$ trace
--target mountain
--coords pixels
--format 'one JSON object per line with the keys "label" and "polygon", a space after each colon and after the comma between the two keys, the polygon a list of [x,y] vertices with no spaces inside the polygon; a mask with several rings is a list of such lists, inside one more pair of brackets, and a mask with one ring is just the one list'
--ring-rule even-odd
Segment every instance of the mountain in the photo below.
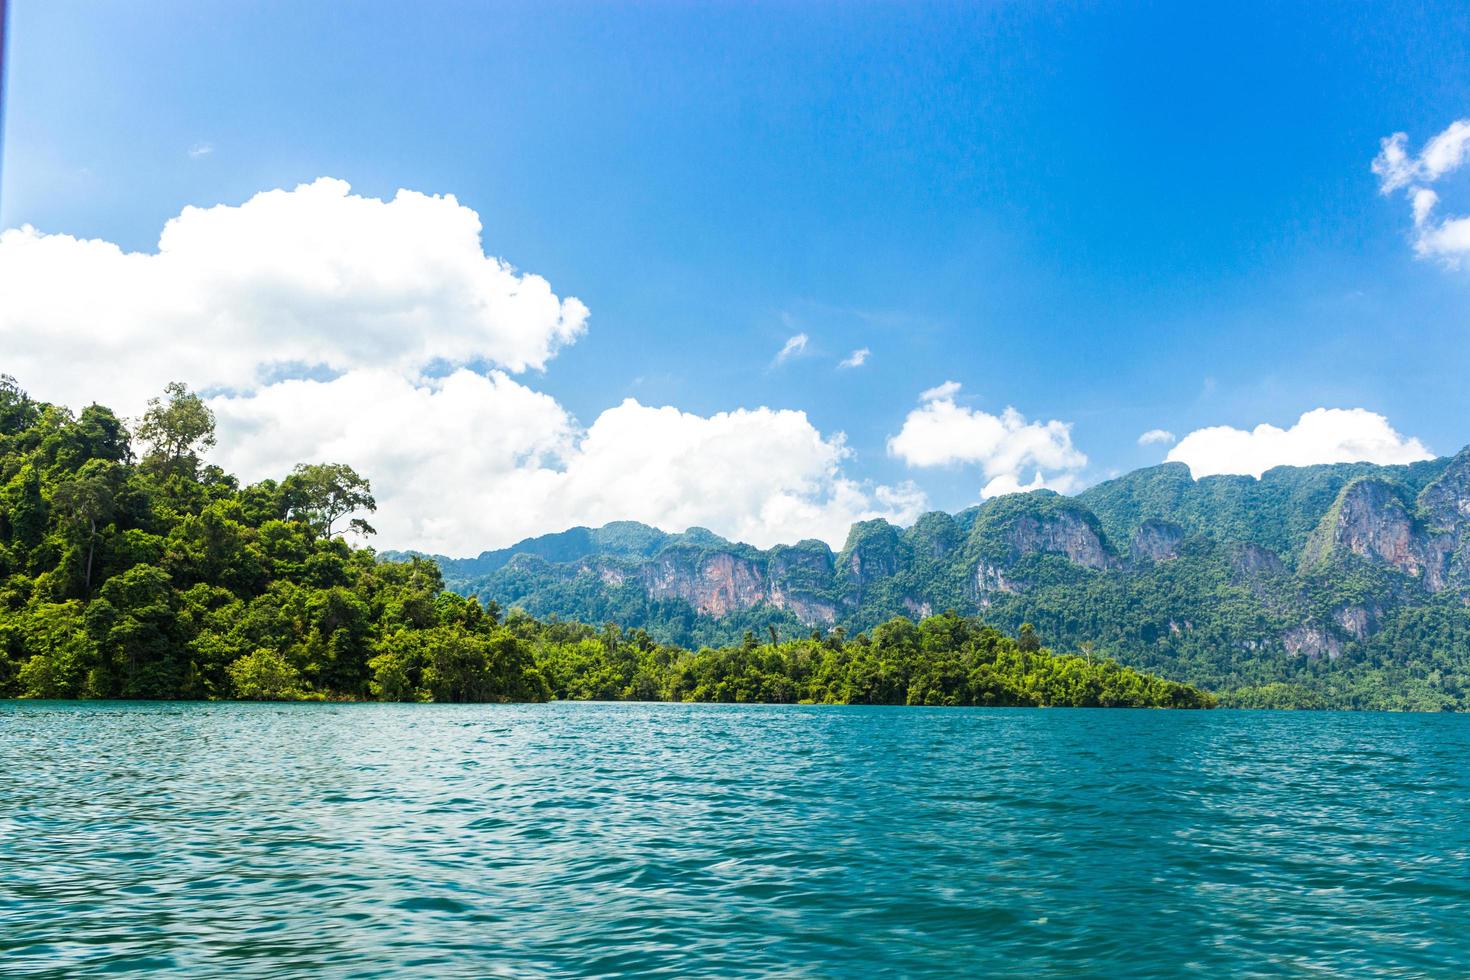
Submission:
{"label": "mountain", "polygon": [[1196,480],[1177,462],[1143,469],[1068,497],[1045,491],[997,497],[957,514],[929,513],[906,529],[878,520],[854,524],[840,553],[811,540],[764,550],[728,541],[702,528],[674,535],[628,521],[534,538],[472,559],[437,558],[450,589],[544,616],[623,623],[680,644],[729,643],[750,630],[791,635],[841,626],[848,633],[870,629],[896,614],[918,618],[948,609],[979,615],[1007,631],[1029,621],[1059,650],[1094,640],[1097,654],[1224,694],[1227,703],[1268,706],[1451,709],[1470,707],[1470,450],[1455,456],[1398,467],[1359,463],[1271,469],[1260,478],[1215,475]]}

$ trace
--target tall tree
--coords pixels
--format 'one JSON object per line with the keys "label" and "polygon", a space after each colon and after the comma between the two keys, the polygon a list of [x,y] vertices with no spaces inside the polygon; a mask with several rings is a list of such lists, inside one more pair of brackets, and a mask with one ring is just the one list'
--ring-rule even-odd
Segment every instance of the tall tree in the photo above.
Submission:
{"label": "tall tree", "polygon": [[183,382],[170,382],[165,389],[165,398],[154,398],[149,401],[147,410],[136,428],[136,436],[150,447],[143,461],[160,472],[192,474],[197,471],[199,455],[216,444],[214,414],[199,395],[190,391]]}
{"label": "tall tree", "polygon": [[[309,525],[321,537],[330,539],[337,521],[359,511],[375,512],[376,506],[369,480],[359,475],[349,465],[338,463],[298,464],[284,483],[284,489],[291,503],[291,515]],[[348,528],[364,535],[374,534],[375,530],[364,519],[352,518]]]}
{"label": "tall tree", "polygon": [[36,405],[11,375],[0,374],[0,436],[16,433],[33,421],[36,414]]}
{"label": "tall tree", "polygon": [[58,486],[52,497],[53,509],[63,515],[85,542],[86,554],[84,573],[84,585],[86,594],[90,595],[94,557],[99,525],[105,524],[114,510],[117,493],[123,479],[123,473],[119,465],[108,460],[94,459],[85,463],[75,475]]}

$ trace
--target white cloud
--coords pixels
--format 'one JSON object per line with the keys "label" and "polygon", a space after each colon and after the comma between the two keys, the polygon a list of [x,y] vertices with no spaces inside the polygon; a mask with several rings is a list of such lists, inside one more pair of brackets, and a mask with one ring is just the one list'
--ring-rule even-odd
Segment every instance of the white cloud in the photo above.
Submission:
{"label": "white cloud", "polygon": [[1187,434],[1168,454],[1167,460],[1187,463],[1194,478],[1217,474],[1246,474],[1259,478],[1266,470],[1282,465],[1301,466],[1317,464],[1362,461],[1383,464],[1402,464],[1432,458],[1432,454],[1417,438],[1405,437],[1395,431],[1384,416],[1361,408],[1345,409],[1318,408],[1305,413],[1287,430],[1263,423],[1248,431],[1227,426],[1208,427]]}
{"label": "white cloud", "polygon": [[[926,508],[914,485],[872,486],[847,476],[844,436],[819,432],[802,412],[760,408],[700,416],[628,400],[603,412],[584,428],[558,401],[509,376],[544,364],[584,331],[588,312],[577,299],[559,299],[541,277],[517,272],[482,249],[479,216],[453,199],[400,191],[390,202],[353,196],[344,182],[326,179],[291,190],[262,193],[239,207],[189,208],[165,226],[157,253],[126,253],[114,244],[22,229],[0,233],[0,370],[13,374],[37,397],[78,408],[96,399],[131,417],[175,378],[208,393],[219,422],[219,445],[210,458],[247,481],[283,476],[297,462],[347,462],[373,481],[379,546],[466,555],[572,525],[635,518],[674,531],[696,524],[759,546],[817,536],[839,547],[851,521],[881,516],[907,524]],[[800,334],[786,345],[795,353],[806,345]]]}
{"label": "white cloud", "polygon": [[[921,405],[909,413],[899,433],[888,440],[888,452],[911,466],[978,465],[987,481],[981,493],[984,497],[1045,487],[1063,492],[1076,488],[1079,472],[1087,463],[1087,457],[1072,445],[1070,424],[1059,421],[1029,421],[1012,407],[1007,407],[999,416],[958,405],[955,400],[961,385],[950,380],[921,394]],[[1025,473],[1033,474],[1030,482],[1022,482]]]}
{"label": "white cloud", "polygon": [[1024,493],[1042,489],[1052,490],[1058,493],[1069,494],[1081,488],[1081,479],[1076,473],[1062,473],[1047,477],[1037,470],[1030,482],[1023,484],[1016,474],[1002,474],[989,481],[981,490],[981,497],[986,498],[1014,493]]}
{"label": "white cloud", "polygon": [[1426,143],[1418,156],[1410,157],[1405,149],[1408,137],[1401,131],[1381,140],[1381,152],[1372,163],[1372,171],[1380,177],[1382,193],[1387,193],[1410,185],[1431,183],[1456,169],[1470,159],[1470,119],[1456,121]]}
{"label": "white cloud", "polygon": [[631,399],[603,412],[584,432],[558,403],[497,371],[486,377],[465,369],[434,381],[412,382],[392,372],[364,369],[325,382],[294,380],[268,386],[252,396],[220,396],[211,401],[221,426],[217,462],[249,479],[279,476],[298,460],[341,460],[374,477],[381,544],[464,555],[547,531],[633,518],[674,531],[697,525],[762,546],[814,536],[840,547],[851,522],[878,516],[909,524],[925,509],[924,495],[911,485],[868,487],[843,475],[842,464],[850,456],[841,434],[825,438],[801,412],[760,408],[701,417],[669,407],[648,407]]}
{"label": "white cloud", "polygon": [[238,207],[187,208],[165,225],[155,253],[127,253],[114,244],[21,228],[0,233],[0,331],[8,372],[30,380],[37,396],[74,405],[96,399],[130,412],[175,377],[199,388],[248,390],[286,366],[319,366],[329,373],[384,366],[411,373],[435,362],[454,365],[483,361],[514,371],[540,367],[584,330],[588,311],[577,299],[560,300],[540,276],[522,275],[482,250],[479,216],[450,196],[429,196],[402,189],[390,202],[350,194],[346,182],[325,178],[292,190],[263,192]]}
{"label": "white cloud", "polygon": [[1406,150],[1407,134],[1400,132],[1381,140],[1381,151],[1372,164],[1372,171],[1380,177],[1380,191],[1386,195],[1402,188],[1410,199],[1415,231],[1414,247],[1421,257],[1437,257],[1452,265],[1458,265],[1463,256],[1470,255],[1470,217],[1450,217],[1434,220],[1435,211],[1440,201],[1439,195],[1427,186],[1458,169],[1470,159],[1470,120],[1457,120],[1425,144],[1417,156],[1410,156]]}
{"label": "white cloud", "polygon": [[774,363],[778,365],[783,363],[792,357],[801,355],[805,351],[809,341],[808,335],[804,333],[798,333],[787,340],[774,359]]}
{"label": "white cloud", "polygon": [[843,369],[859,367],[866,363],[871,354],[871,349],[864,347],[855,350],[846,358],[839,363],[838,367]]}
{"label": "white cloud", "polygon": [[957,395],[961,388],[960,383],[950,380],[942,383],[932,388],[924,390],[919,397],[920,402],[924,403],[941,400],[951,400]]}
{"label": "white cloud", "polygon": [[194,143],[188,150],[187,155],[192,159],[199,159],[210,155],[214,152],[214,148],[213,144],[206,142]]}
{"label": "white cloud", "polygon": [[1156,428],[1143,433],[1137,438],[1138,445],[1143,446],[1159,444],[1166,444],[1174,442],[1176,438],[1174,434],[1167,430]]}

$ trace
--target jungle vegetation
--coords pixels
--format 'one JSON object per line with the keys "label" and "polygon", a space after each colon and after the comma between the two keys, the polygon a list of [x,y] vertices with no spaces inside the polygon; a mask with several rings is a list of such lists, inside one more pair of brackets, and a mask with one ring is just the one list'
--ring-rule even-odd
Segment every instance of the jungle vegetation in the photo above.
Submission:
{"label": "jungle vegetation", "polygon": [[9,377],[0,377],[0,696],[36,698],[351,700],[470,702],[576,699],[959,705],[1207,707],[1214,699],[1198,689],[1144,674],[1102,657],[1052,654],[1029,624],[1011,637],[975,618],[949,612],[916,622],[897,616],[851,636],[842,629],[782,636],[773,624],[721,646],[692,649],[657,640],[645,630],[540,618],[446,591],[438,564],[419,557],[389,562],[338,532],[371,535],[365,516],[376,509],[369,480],[342,464],[304,463],[280,479],[245,485],[203,458],[216,441],[215,421],[204,399],[174,383],[132,424],[98,404],[78,412],[34,400]]}

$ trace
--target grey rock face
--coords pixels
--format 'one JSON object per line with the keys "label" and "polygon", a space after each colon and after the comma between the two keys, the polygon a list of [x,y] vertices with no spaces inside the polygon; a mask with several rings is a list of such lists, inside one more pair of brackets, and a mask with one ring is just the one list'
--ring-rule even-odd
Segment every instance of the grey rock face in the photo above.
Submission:
{"label": "grey rock face", "polygon": [[1239,584],[1255,583],[1262,579],[1282,575],[1285,571],[1285,565],[1277,554],[1269,549],[1256,544],[1247,542],[1237,546],[1232,562],[1233,579]]}
{"label": "grey rock face", "polygon": [[1448,583],[1463,588],[1470,587],[1470,450],[1465,450],[1454,458],[1443,474],[1420,493],[1418,505],[1427,525],[1445,535],[1451,542],[1452,551],[1447,572]]}
{"label": "grey rock face", "polygon": [[1066,511],[1047,515],[1040,518],[1028,515],[1019,518],[1009,533],[1009,541],[1016,555],[1023,557],[1039,553],[1061,554],[1075,564],[1096,570],[1115,567],[1117,562],[1107,551],[1098,535],[1085,519]]}
{"label": "grey rock face", "polygon": [[1360,640],[1366,639],[1375,629],[1379,613],[1363,606],[1357,605],[1343,607],[1335,612],[1334,617],[1337,624],[1347,633],[1355,639]]}
{"label": "grey rock face", "polygon": [[1336,637],[1322,626],[1313,624],[1304,624],[1288,630],[1281,637],[1284,646],[1289,654],[1304,656],[1310,659],[1317,659],[1324,655],[1331,659],[1336,659],[1341,653],[1340,643]]}
{"label": "grey rock face", "polygon": [[1442,590],[1447,582],[1448,558],[1454,547],[1454,538],[1450,534],[1433,531],[1417,524],[1390,484],[1378,479],[1362,479],[1345,488],[1336,508],[1336,517],[1331,527],[1324,529],[1329,539],[1315,541],[1313,547],[1320,556],[1330,549],[1341,549],[1366,558],[1384,562],[1401,572],[1420,581],[1431,592]]}
{"label": "grey rock face", "polygon": [[1184,530],[1177,525],[1159,520],[1148,520],[1141,525],[1135,533],[1130,546],[1130,557],[1136,562],[1144,561],[1153,562],[1165,561],[1177,557],[1179,547],[1184,538]]}

